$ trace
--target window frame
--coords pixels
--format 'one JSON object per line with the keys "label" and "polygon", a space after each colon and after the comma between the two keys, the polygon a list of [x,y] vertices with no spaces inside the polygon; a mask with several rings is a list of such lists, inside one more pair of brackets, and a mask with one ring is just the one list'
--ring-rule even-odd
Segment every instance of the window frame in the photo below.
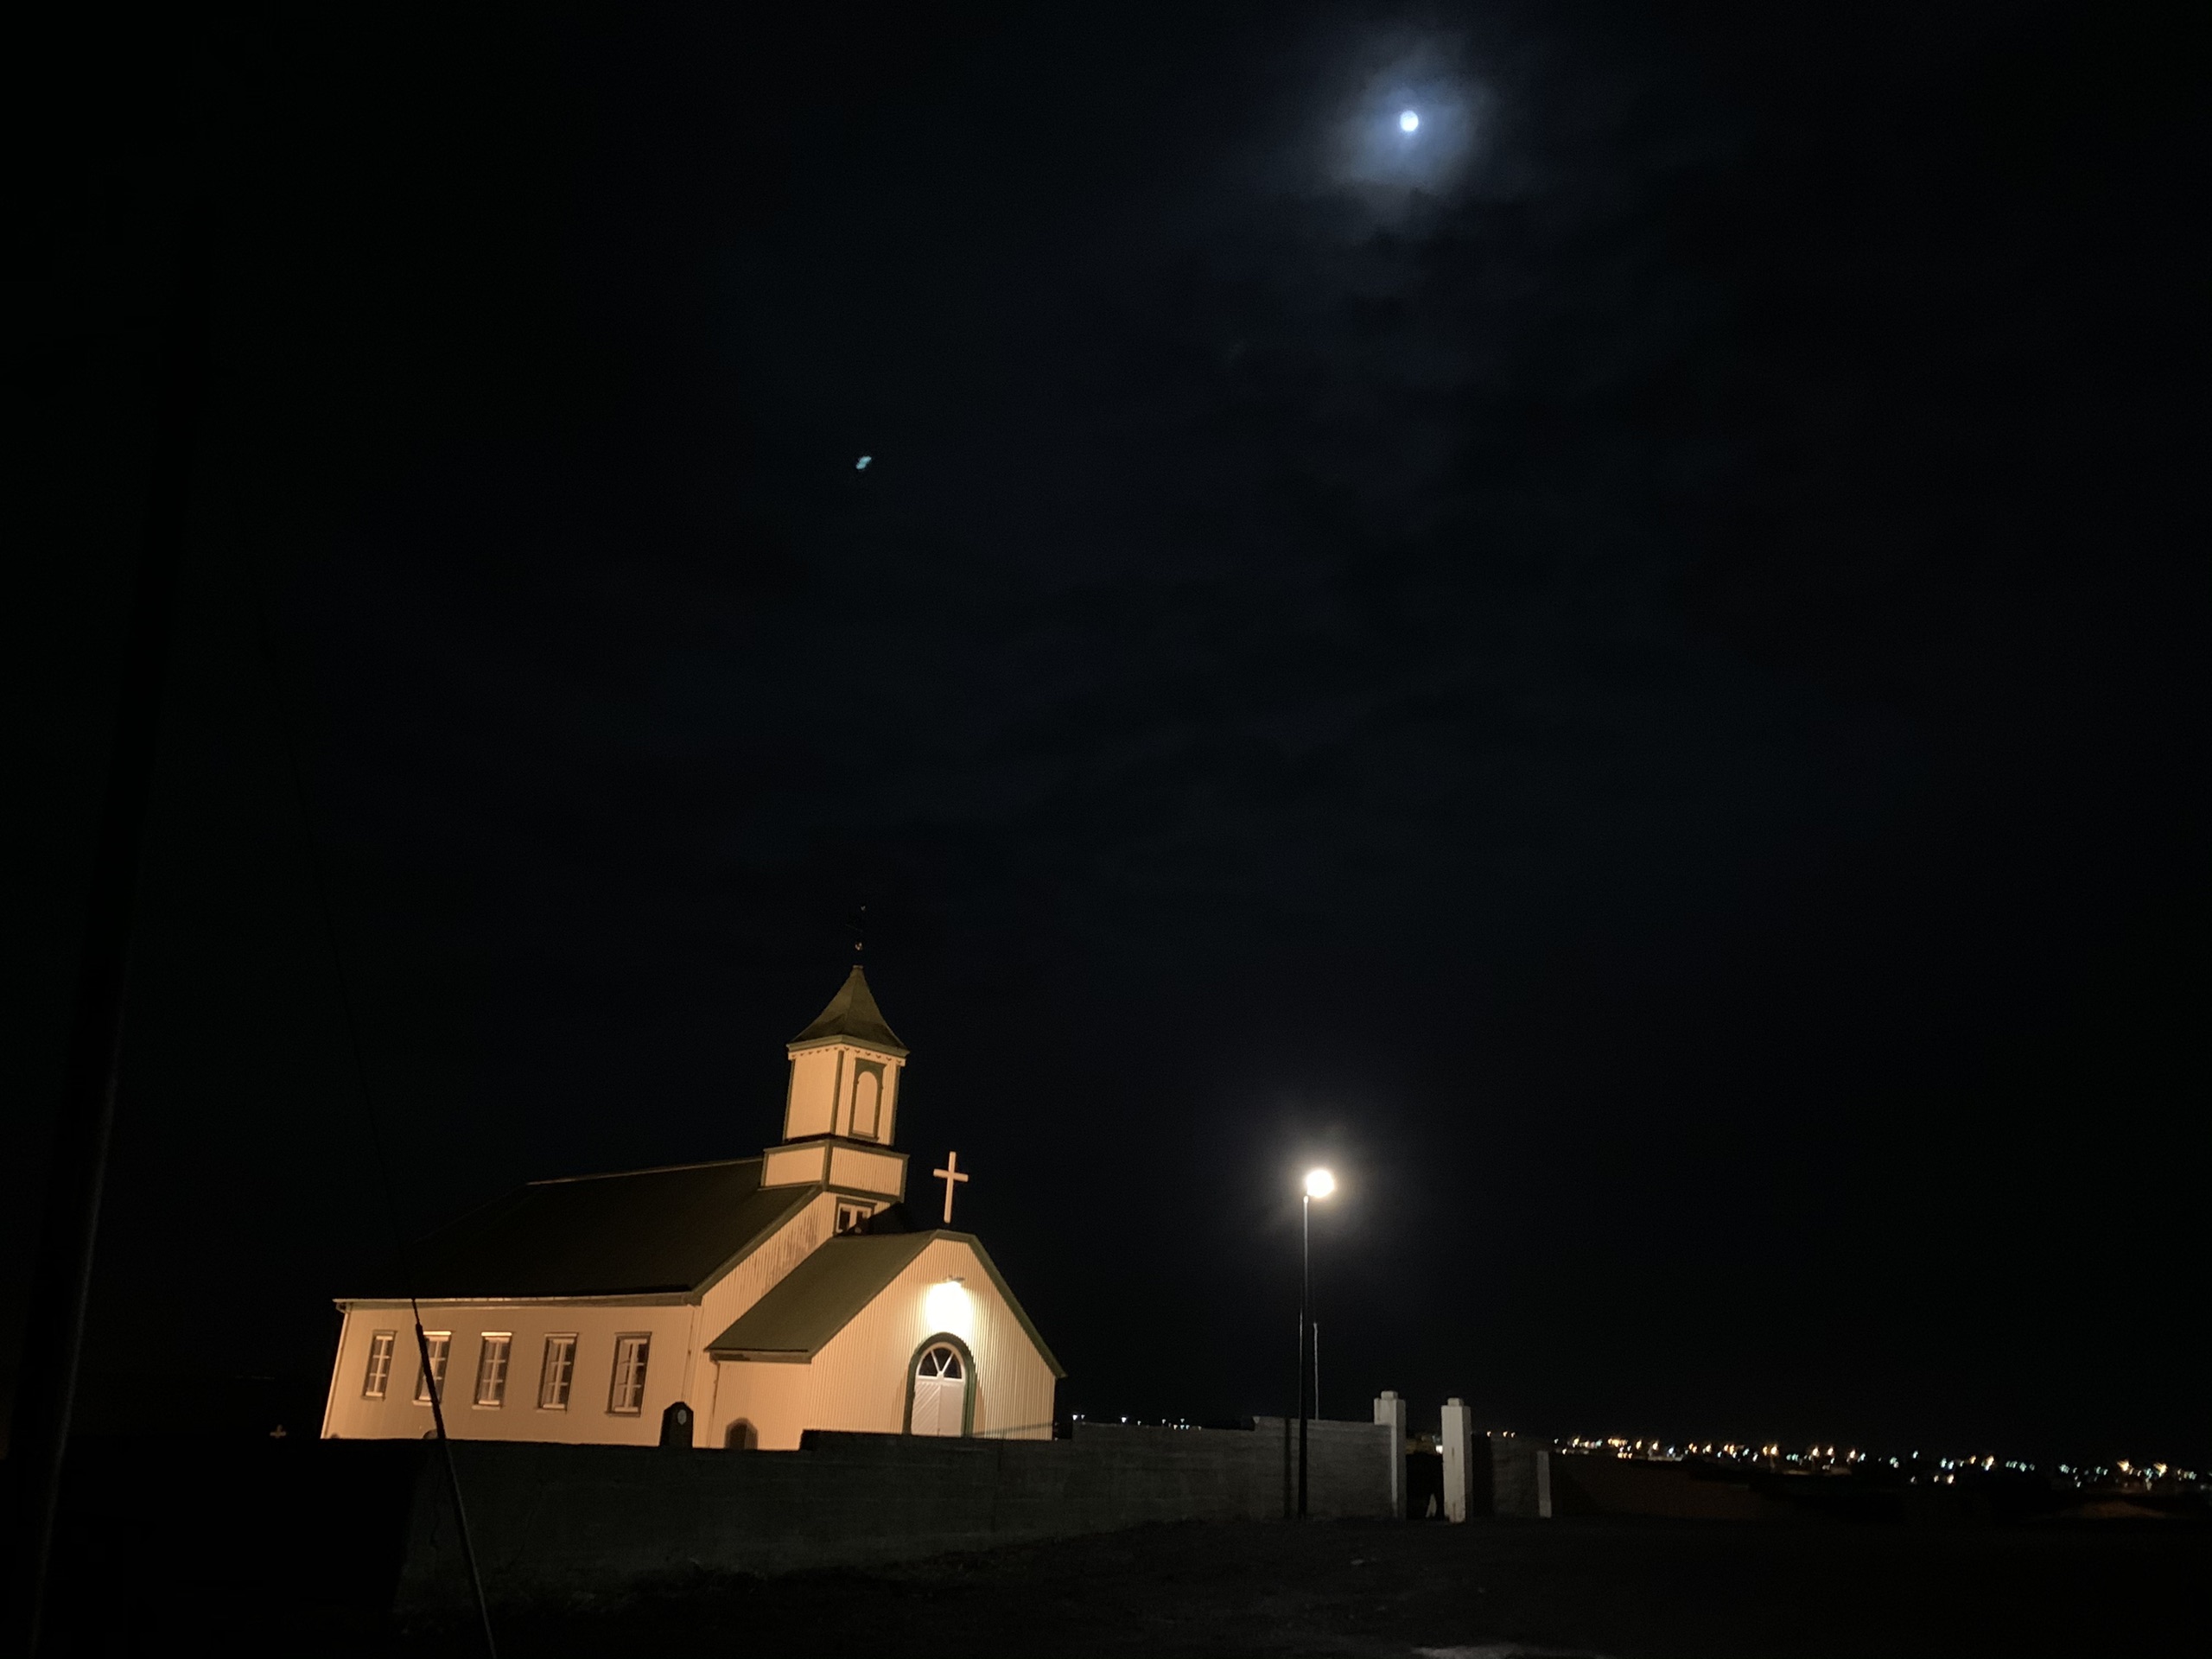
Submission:
{"label": "window frame", "polygon": [[[542,1359],[537,1407],[539,1410],[566,1412],[570,1407],[579,1344],[578,1332],[547,1332]],[[558,1378],[558,1399],[552,1398],[556,1344],[566,1344],[563,1353],[564,1363]]]}
{"label": "window frame", "polygon": [[380,1401],[387,1398],[397,1332],[394,1330],[372,1331],[365,1368],[361,1398]]}
{"label": "window frame", "polygon": [[423,1356],[418,1351],[418,1381],[414,1397],[414,1403],[427,1406],[431,1404],[434,1387],[440,1408],[446,1403],[443,1389],[448,1370],[453,1332],[449,1331],[434,1332],[422,1332],[423,1345],[428,1349],[429,1367],[423,1365]]}
{"label": "window frame", "polygon": [[[473,1402],[474,1409],[503,1409],[512,1364],[512,1332],[487,1332],[480,1333],[480,1353]],[[487,1382],[492,1386],[493,1398],[486,1398]]]}
{"label": "window frame", "polygon": [[[643,1416],[650,1363],[652,1332],[628,1332],[616,1333],[607,1410],[609,1415]],[[634,1370],[629,1381],[634,1390],[634,1402],[627,1405],[619,1404],[624,1383],[626,1344],[634,1344]]]}

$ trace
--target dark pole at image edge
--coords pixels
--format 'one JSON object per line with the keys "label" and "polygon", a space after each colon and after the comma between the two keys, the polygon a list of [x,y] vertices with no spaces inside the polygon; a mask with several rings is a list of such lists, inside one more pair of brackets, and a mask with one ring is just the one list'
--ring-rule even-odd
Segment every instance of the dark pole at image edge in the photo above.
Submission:
{"label": "dark pole at image edge", "polygon": [[1309,1378],[1306,1360],[1311,1320],[1311,1248],[1310,1243],[1311,1193],[1301,1194],[1301,1286],[1300,1325],[1299,1382],[1296,1515],[1302,1521],[1307,1515],[1307,1460]]}
{"label": "dark pole at image edge", "polygon": [[8,1457],[14,1500],[12,1639],[22,1655],[38,1651],[45,1618],[63,1467],[73,1412],[108,1152],[112,1133],[139,882],[158,738],[162,699],[188,516],[195,429],[207,370],[207,282],[205,230],[195,209],[184,220],[174,304],[158,372],[156,423],[144,525],[135,574],[114,734],[95,849],[63,1089],[56,1115],[38,1262],[27,1316]]}

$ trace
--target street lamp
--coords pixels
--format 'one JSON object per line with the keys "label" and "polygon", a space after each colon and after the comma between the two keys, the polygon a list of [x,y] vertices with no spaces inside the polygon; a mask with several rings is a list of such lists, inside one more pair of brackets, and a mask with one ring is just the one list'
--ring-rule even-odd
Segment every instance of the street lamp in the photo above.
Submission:
{"label": "street lamp", "polygon": [[[1296,1514],[1302,1521],[1307,1514],[1307,1451],[1310,1376],[1307,1361],[1309,1334],[1312,1325],[1310,1205],[1315,1198],[1325,1198],[1334,1192],[1336,1184],[1332,1173],[1325,1168],[1315,1168],[1307,1173],[1301,1198],[1301,1297],[1299,1331],[1299,1434]],[[1313,1399],[1311,1407],[1318,1411],[1318,1399]]]}

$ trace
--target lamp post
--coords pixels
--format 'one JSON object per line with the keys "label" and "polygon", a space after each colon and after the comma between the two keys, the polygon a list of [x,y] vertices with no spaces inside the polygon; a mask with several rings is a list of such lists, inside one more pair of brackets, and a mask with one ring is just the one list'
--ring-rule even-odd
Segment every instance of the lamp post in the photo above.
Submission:
{"label": "lamp post", "polygon": [[[1302,1521],[1307,1514],[1307,1450],[1310,1389],[1313,1380],[1306,1359],[1312,1331],[1311,1243],[1311,1203],[1316,1198],[1326,1198],[1336,1189],[1333,1176],[1327,1169],[1317,1168],[1307,1173],[1301,1200],[1301,1295],[1299,1332],[1299,1427],[1296,1514]],[[1313,1400],[1313,1408],[1318,1410],[1318,1400]]]}

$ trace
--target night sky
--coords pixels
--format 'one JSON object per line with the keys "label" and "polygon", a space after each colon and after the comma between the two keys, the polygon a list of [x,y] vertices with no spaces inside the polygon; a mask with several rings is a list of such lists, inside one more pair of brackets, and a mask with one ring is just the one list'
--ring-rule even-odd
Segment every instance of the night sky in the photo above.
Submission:
{"label": "night sky", "polygon": [[[10,795],[0,1307],[20,1322],[148,468],[154,353],[184,220],[209,231],[213,353],[89,1362],[100,1376],[321,1377],[336,1296],[387,1284],[394,1241],[522,1179],[753,1154],[779,1133],[785,1043],[836,988],[864,904],[870,978],[912,1058],[899,1137],[919,1173],[959,1149],[963,1207],[1068,1368],[1064,1410],[1226,1418],[1289,1403],[1300,1171],[1328,1160],[1343,1186],[1315,1221],[1325,1413],[1360,1418],[1382,1387],[1523,1431],[1767,1438],[2051,1455],[2203,1458],[2207,722],[2202,18],[2091,5],[1611,6],[817,8],[440,17],[235,16],[185,35],[68,35],[16,67],[56,97],[30,150],[9,333],[21,467],[6,625]],[[376,1180],[368,1114],[385,1124],[397,1204]]]}

